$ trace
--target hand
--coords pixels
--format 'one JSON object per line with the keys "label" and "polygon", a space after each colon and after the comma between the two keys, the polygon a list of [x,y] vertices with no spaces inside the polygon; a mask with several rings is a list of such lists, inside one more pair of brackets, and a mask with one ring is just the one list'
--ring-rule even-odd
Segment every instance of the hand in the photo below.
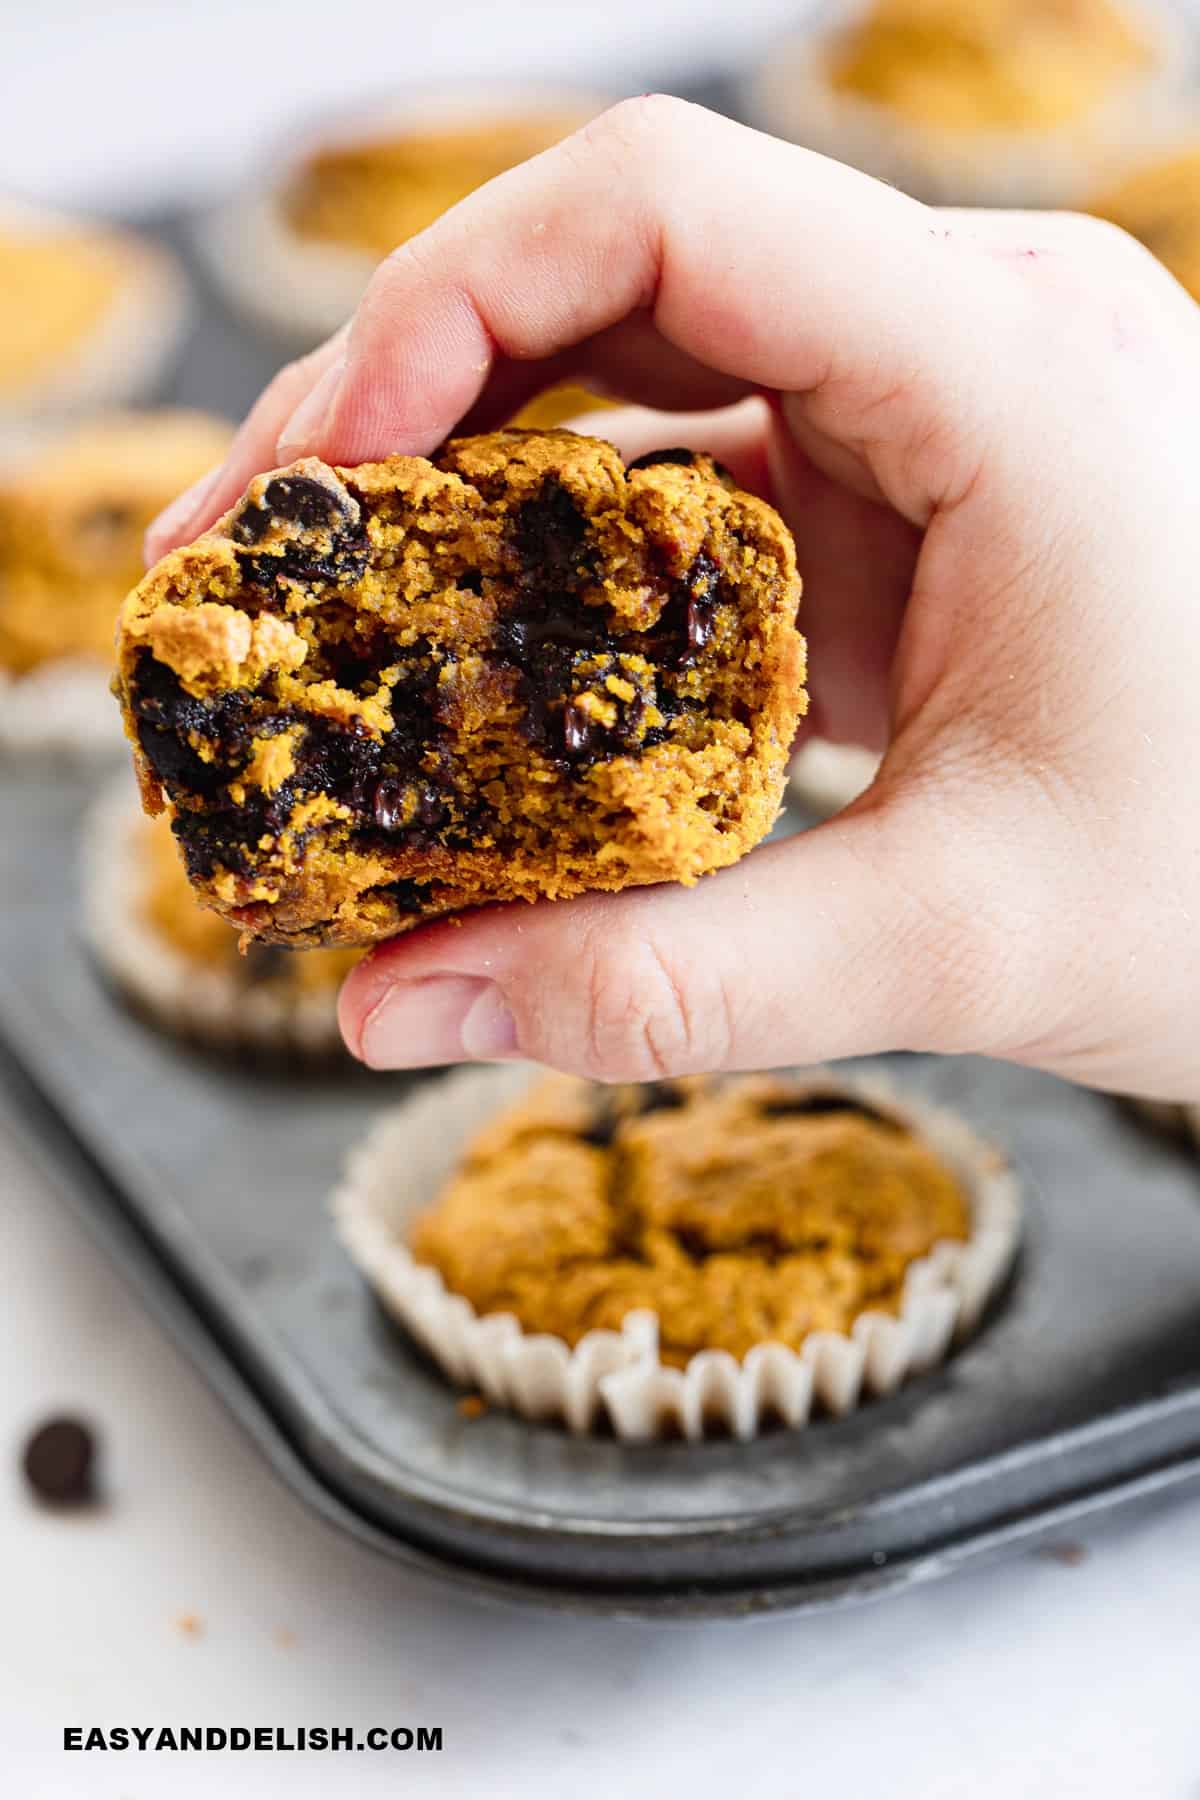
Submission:
{"label": "hand", "polygon": [[518,1054],[608,1080],[800,1062],[900,1048],[979,1053],[1031,1063],[1089,1083],[1191,1098],[1200,1097],[1200,804],[1200,513],[1193,474],[1200,412],[1200,311],[1141,248],[1103,224],[1070,216],[935,212],[850,170],[669,99],[621,104],[570,140],[487,186],[382,264],[348,329],[276,379],[250,415],[223,470],[151,534],[153,554],[193,534],[229,505],[252,473],[310,452],[347,464],[393,452],[427,453],[455,428],[490,429],[545,383],[576,375],[671,414],[617,413],[599,423],[627,452],[681,442],[711,449],[784,514],[797,538],[812,670],[814,728],[887,749],[877,782],[848,812],[804,837],[766,848],[691,891],[667,886],[563,903],[491,908],[396,939],[354,971],[342,998],[349,1045],[377,1067]]}

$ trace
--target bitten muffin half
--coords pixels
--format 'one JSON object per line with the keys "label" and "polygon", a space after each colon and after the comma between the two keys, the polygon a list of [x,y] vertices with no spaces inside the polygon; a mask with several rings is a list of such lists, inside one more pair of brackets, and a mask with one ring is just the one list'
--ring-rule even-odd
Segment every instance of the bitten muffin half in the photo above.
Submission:
{"label": "bitten muffin half", "polygon": [[800,590],[789,532],[766,504],[731,487],[709,458],[668,450],[626,466],[611,444],[565,432],[501,432],[451,442],[432,460],[400,457],[348,470],[310,460],[260,478],[205,537],[163,559],[125,602],[119,637],[119,691],[147,811],[168,807],[191,880],[202,898],[253,937],[286,944],[366,944],[473,904],[696,878],[735,861],[769,831],[780,805],[790,744],[804,706],[804,645],[795,623]]}

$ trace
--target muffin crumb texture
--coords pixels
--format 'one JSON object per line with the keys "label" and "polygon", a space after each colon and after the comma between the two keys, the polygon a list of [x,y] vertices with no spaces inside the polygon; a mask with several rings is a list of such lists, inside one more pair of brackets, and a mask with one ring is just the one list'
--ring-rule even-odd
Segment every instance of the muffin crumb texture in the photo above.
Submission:
{"label": "muffin crumb texture", "polygon": [[437,1268],[450,1292],[466,1297],[479,1315],[512,1312],[526,1331],[550,1333],[573,1345],[592,1328],[619,1329],[627,1314],[642,1308],[658,1316],[661,1360],[681,1367],[700,1350],[722,1349],[739,1358],[768,1341],[797,1350],[812,1331],[846,1332],[866,1310],[899,1313],[908,1267],[943,1241],[965,1241],[970,1229],[969,1204],[955,1175],[899,1115],[869,1105],[839,1089],[769,1077],[648,1084],[607,1089],[571,1077],[549,1076],[477,1134],[439,1198],[413,1225],[410,1246],[416,1261]]}
{"label": "muffin crumb texture", "polygon": [[310,460],[256,479],[238,505],[197,543],[172,553],[128,597],[121,620],[118,686],[147,811],[168,808],[189,876],[201,898],[252,937],[284,944],[366,944],[472,904],[696,878],[734,861],[768,831],[780,805],[790,744],[804,703],[804,646],[795,624],[800,588],[789,534],[769,506],[732,488],[709,459],[671,450],[626,467],[612,446],[593,438],[509,430],[451,442],[432,460],[399,457],[349,470]]}

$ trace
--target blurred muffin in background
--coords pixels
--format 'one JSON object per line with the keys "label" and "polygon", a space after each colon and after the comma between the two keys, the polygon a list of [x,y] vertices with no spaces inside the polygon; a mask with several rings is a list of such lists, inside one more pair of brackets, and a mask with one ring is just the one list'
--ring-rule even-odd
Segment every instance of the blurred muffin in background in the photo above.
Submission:
{"label": "blurred muffin in background", "polygon": [[932,202],[957,204],[1076,205],[1101,174],[1146,139],[1162,94],[1178,82],[1182,59],[1170,16],[1142,0],[889,0],[864,0],[860,5],[830,9],[818,27],[779,46],[756,80],[751,102],[766,127],[864,169]]}
{"label": "blurred muffin in background", "polygon": [[87,826],[83,891],[86,933],[97,961],[137,1009],[166,1031],[213,1048],[278,1058],[325,1058],[342,1054],[336,1014],[338,987],[361,953],[335,950],[294,951],[256,944],[241,955],[238,934],[220,916],[199,906],[191,889],[166,817],[152,819],[143,814],[132,778],[123,774],[95,805]]}
{"label": "blurred muffin in background", "polygon": [[130,233],[45,212],[5,199],[0,201],[0,431],[95,407],[125,404],[146,395],[179,343],[187,311],[186,284],[170,255]]}
{"label": "blurred muffin in background", "polygon": [[52,437],[31,440],[22,452],[12,448],[0,464],[0,745],[12,749],[118,747],[119,713],[108,691],[116,615],[124,595],[143,573],[142,540],[147,524],[176,495],[224,456],[232,431],[225,422],[197,411],[164,410],[99,415]]}
{"label": "blurred muffin in background", "polygon": [[488,180],[561,140],[601,109],[602,101],[582,95],[486,92],[474,98],[468,90],[441,96],[417,96],[332,127],[275,162],[269,176],[215,217],[205,234],[205,243],[232,301],[259,323],[296,345],[312,345],[337,328],[353,309],[379,260]]}
{"label": "blurred muffin in background", "polygon": [[1107,191],[1091,197],[1086,210],[1117,225],[1134,235],[1156,256],[1196,300],[1200,300],[1200,140],[1140,167]]}

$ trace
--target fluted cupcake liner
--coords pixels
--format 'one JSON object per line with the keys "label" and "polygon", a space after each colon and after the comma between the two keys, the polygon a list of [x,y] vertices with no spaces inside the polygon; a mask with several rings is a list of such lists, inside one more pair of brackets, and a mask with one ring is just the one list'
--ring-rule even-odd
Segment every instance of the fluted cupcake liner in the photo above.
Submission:
{"label": "fluted cupcake liner", "polygon": [[220,1049],[281,1059],[319,1059],[343,1054],[337,1022],[337,989],[299,993],[265,983],[253,985],[222,968],[210,966],[186,954],[142,916],[144,875],[136,841],[146,822],[131,775],[124,774],[101,793],[87,817],[83,842],[82,901],[85,936],[97,963],[137,1008],[170,1033]]}
{"label": "fluted cupcake liner", "polygon": [[934,205],[1066,208],[1082,206],[1094,190],[1137,159],[1161,132],[1164,113],[1183,113],[1189,46],[1177,15],[1159,0],[1142,0],[1133,8],[1159,49],[1158,67],[1121,85],[1111,98],[1078,121],[1053,127],[955,129],[914,122],[865,97],[833,88],[825,61],[832,30],[842,30],[869,1],[859,0],[858,6],[825,6],[807,26],[778,42],[745,87],[745,106],[753,124],[855,167]]}
{"label": "fluted cupcake liner", "polygon": [[473,1136],[495,1113],[516,1100],[537,1074],[526,1066],[460,1070],[427,1087],[384,1115],[351,1159],[331,1205],[341,1240],[388,1310],[457,1384],[479,1390],[491,1403],[535,1420],[557,1420],[581,1434],[608,1420],[619,1439],[635,1443],[677,1433],[696,1441],[715,1428],[747,1441],[775,1420],[799,1429],[819,1410],[840,1416],[937,1366],[975,1327],[1010,1270],[1019,1239],[1022,1212],[1017,1181],[1001,1152],[981,1139],[957,1116],[897,1094],[885,1083],[814,1072],[808,1084],[857,1098],[916,1130],[958,1176],[970,1204],[971,1230],[967,1241],[944,1241],[909,1267],[899,1314],[865,1311],[847,1333],[813,1332],[797,1352],[772,1342],[756,1346],[741,1361],[722,1349],[699,1352],[680,1370],[659,1358],[657,1320],[652,1312],[631,1312],[619,1330],[589,1331],[573,1348],[557,1336],[526,1332],[512,1314],[478,1315],[466,1299],[447,1290],[439,1271],[416,1262],[405,1241],[416,1216],[434,1200]]}

